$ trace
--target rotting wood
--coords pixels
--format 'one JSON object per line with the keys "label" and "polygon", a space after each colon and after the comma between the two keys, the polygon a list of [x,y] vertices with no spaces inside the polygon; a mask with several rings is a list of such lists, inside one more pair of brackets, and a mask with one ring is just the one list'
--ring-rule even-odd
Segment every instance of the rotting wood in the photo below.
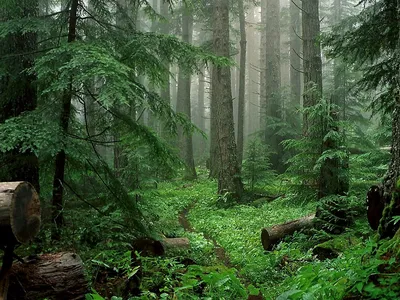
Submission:
{"label": "rotting wood", "polygon": [[25,258],[26,263],[18,263],[14,264],[9,276],[8,300],[34,300],[47,298],[57,300],[74,300],[85,299],[85,294],[89,292],[88,283],[84,273],[83,262],[77,254],[68,252],[63,252],[52,254],[46,254],[36,257],[31,257]]}

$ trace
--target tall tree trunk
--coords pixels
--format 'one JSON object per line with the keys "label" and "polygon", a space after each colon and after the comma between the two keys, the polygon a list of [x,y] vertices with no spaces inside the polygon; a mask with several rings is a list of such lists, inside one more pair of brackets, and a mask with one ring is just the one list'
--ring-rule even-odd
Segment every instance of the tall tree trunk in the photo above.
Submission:
{"label": "tall tree trunk", "polygon": [[[233,107],[231,89],[230,67],[215,66],[214,64],[212,78],[212,100],[216,106],[216,117],[219,152],[219,159],[218,190],[218,194],[231,193],[234,198],[240,198],[243,191],[243,185],[240,176],[240,171],[237,161],[237,155],[234,130],[233,117]],[[214,0],[213,21],[213,45],[214,53],[220,56],[229,57],[230,44],[229,35],[229,0]]]}
{"label": "tall tree trunk", "polygon": [[[346,71],[345,64],[339,59],[334,59],[334,93],[332,97],[332,102],[336,105],[341,108],[341,117],[344,121],[345,117],[346,97]],[[334,0],[334,23],[339,24],[343,18],[343,4],[345,4],[345,0]],[[339,117],[339,114],[336,116]]]}
{"label": "tall tree trunk", "polygon": [[205,73],[205,69],[203,65],[200,69],[200,72],[198,78],[198,119],[197,124],[201,130],[205,131]]}
{"label": "tall tree trunk", "polygon": [[[159,125],[155,116],[153,112],[149,109],[147,111],[147,126],[151,128],[156,132],[158,132],[158,125]],[[159,23],[157,19],[153,19],[151,23],[150,32],[154,32],[155,33],[159,31]],[[157,14],[159,11],[159,0],[153,0],[152,2],[152,6],[154,10],[155,10]],[[157,92],[158,94],[158,91],[155,86],[151,83],[149,83],[149,90],[153,92]]]}
{"label": "tall tree trunk", "polygon": [[[332,157],[328,157],[322,162],[321,169],[321,173],[319,183],[318,197],[321,198],[330,195],[344,195],[349,191],[348,170],[348,158],[340,158],[336,156]],[[337,123],[333,125],[327,124],[327,130],[339,133],[342,129],[338,127],[337,122],[340,122],[340,115],[339,106],[344,105],[345,97],[345,72],[344,65],[337,59],[334,63],[334,91],[332,95],[332,101],[331,111],[329,112],[332,120]],[[322,151],[340,151],[341,144],[337,137],[341,135],[340,134],[325,136],[322,142]],[[334,20],[337,25],[342,20],[342,0],[334,0]]]}
{"label": "tall tree trunk", "polygon": [[249,23],[247,35],[248,45],[247,58],[248,56],[248,62],[247,66],[248,70],[247,97],[246,96],[247,110],[247,129],[246,136],[250,135],[260,130],[259,103],[260,103],[259,94],[259,86],[258,82],[259,80],[260,74],[256,68],[259,63],[258,59],[260,48],[260,39],[258,38],[259,32],[256,27],[258,26],[256,24],[257,20],[254,14],[258,13],[258,7],[252,6],[249,12],[248,17],[248,23]]}
{"label": "tall tree trunk", "polygon": [[[64,187],[63,185],[65,172],[66,156],[64,148],[57,153],[55,161],[55,170],[53,184],[53,196],[52,201],[53,211],[52,215],[55,226],[52,233],[52,238],[56,240],[60,240],[60,229],[64,222],[63,213],[63,191]],[[60,119],[60,127],[64,135],[68,133],[70,114],[71,116],[71,103],[73,90],[72,82],[72,78],[70,78],[68,89],[64,91],[62,98],[62,107]],[[79,0],[72,0],[69,12],[68,35],[68,43],[73,43],[76,39],[77,11]]]}
{"label": "tall tree trunk", "polygon": [[171,73],[172,78],[170,87],[171,95],[171,105],[176,112],[177,100],[177,83],[176,74],[178,73],[178,69],[176,65],[173,65],[171,68]]}
{"label": "tall tree trunk", "polygon": [[210,156],[209,160],[207,164],[210,170],[209,175],[210,178],[217,178],[219,173],[220,162],[219,157],[219,151],[218,128],[218,121],[217,104],[216,100],[213,95],[213,91],[214,87],[213,83],[214,81],[213,76],[214,78],[214,66],[212,66],[211,83],[211,88],[210,111]]}
{"label": "tall tree trunk", "polygon": [[[198,128],[204,132],[206,131],[205,124],[205,69],[204,65],[200,67],[198,77],[197,102],[196,106],[197,108],[195,112],[196,118],[195,124],[199,127]],[[204,138],[199,134],[194,135],[194,147],[196,150],[196,154],[198,157],[205,158],[206,144]]]}
{"label": "tall tree trunk", "polygon": [[[263,133],[267,131],[266,110],[267,112],[266,91],[266,68],[265,70],[266,62],[266,48],[267,42],[266,35],[267,13],[266,8],[267,4],[267,0],[261,0],[261,18],[260,41],[260,60],[258,66],[260,66],[260,82],[259,80],[260,88],[259,92],[260,102],[260,129]],[[262,139],[265,140],[265,134]]]}
{"label": "tall tree trunk", "polygon": [[291,63],[290,74],[291,96],[292,107],[299,108],[301,107],[301,61],[300,57],[301,53],[301,41],[300,37],[301,33],[301,26],[300,9],[301,5],[299,0],[291,0],[290,3],[290,65]]}
{"label": "tall tree trunk", "polygon": [[239,6],[240,35],[241,36],[240,43],[240,64],[239,87],[238,110],[238,120],[237,139],[238,157],[238,161],[239,167],[241,167],[243,158],[244,138],[244,124],[245,102],[245,92],[246,66],[247,44],[246,36],[245,13],[243,4],[243,0],[239,0],[238,4]]}
{"label": "tall tree trunk", "polygon": [[[35,76],[24,71],[32,67],[34,58],[32,54],[27,54],[37,50],[37,35],[33,32],[26,32],[18,31],[5,36],[0,44],[0,55],[2,58],[0,64],[1,73],[0,82],[0,123],[4,123],[8,119],[19,116],[24,112],[34,110],[37,105],[37,98],[36,89],[34,85]],[[32,151],[28,150],[21,152],[18,145],[14,149],[0,154],[0,181],[28,181],[34,185],[35,189],[39,192],[40,188],[39,183],[39,165],[37,157]],[[0,20],[11,20],[19,18],[35,17],[38,13],[38,0],[23,0],[17,1],[13,0],[8,2],[3,11],[0,11]]]}
{"label": "tall tree trunk", "polygon": [[[304,86],[303,105],[305,108],[313,106],[322,98],[322,66],[321,51],[319,39],[320,30],[319,9],[319,0],[302,0],[302,27],[303,49]],[[303,131],[305,135],[309,135],[309,128],[313,124],[309,124],[308,115],[304,113],[303,120]]]}
{"label": "tall tree trunk", "polygon": [[271,149],[274,153],[271,158],[273,168],[279,172],[283,171],[282,155],[283,151],[282,146],[279,145],[282,139],[277,133],[280,128],[276,126],[270,126],[281,122],[281,86],[280,45],[280,0],[268,0],[266,7],[267,13],[266,36],[267,41],[266,48],[266,62],[265,66],[266,70],[266,104],[267,128],[264,133],[266,142],[271,146]]}
{"label": "tall tree trunk", "polygon": [[[161,27],[161,33],[166,35],[170,34],[170,21],[168,17],[169,15],[168,4],[167,2],[163,2],[162,4],[161,2],[161,12],[162,16],[166,19],[166,23],[163,23]],[[160,95],[162,99],[170,105],[171,105],[171,100],[170,79],[170,74],[168,73],[166,74],[165,75],[165,84],[161,91]],[[167,140],[169,137],[168,135],[168,131],[165,124],[162,125],[161,133],[163,138]],[[170,66],[167,62],[165,66],[169,73]]]}
{"label": "tall tree trunk", "polygon": [[[398,91],[392,118],[392,136],[391,159],[388,171],[385,175],[383,182],[383,195],[386,205],[386,207],[383,213],[378,231],[380,236],[380,238],[393,237],[396,232],[399,228],[400,224],[393,222],[393,216],[400,215],[400,188],[399,184],[400,168],[400,93]],[[397,61],[400,62],[400,29],[398,33],[397,50]],[[397,0],[397,24],[399,24],[400,18],[400,0]],[[399,68],[397,79],[397,89],[400,91],[400,70]]]}
{"label": "tall tree trunk", "polygon": [[[182,113],[186,115],[189,121],[191,121],[191,104],[190,100],[191,94],[191,76],[180,69],[178,77],[178,86],[177,107],[176,111],[179,113]],[[188,133],[184,133],[180,128],[178,134],[181,153],[181,156],[185,163],[185,178],[191,180],[196,178],[197,176],[195,168],[193,153],[193,149],[192,134]],[[183,12],[182,21],[182,41],[188,43],[192,43],[193,16],[191,12],[186,7]]]}

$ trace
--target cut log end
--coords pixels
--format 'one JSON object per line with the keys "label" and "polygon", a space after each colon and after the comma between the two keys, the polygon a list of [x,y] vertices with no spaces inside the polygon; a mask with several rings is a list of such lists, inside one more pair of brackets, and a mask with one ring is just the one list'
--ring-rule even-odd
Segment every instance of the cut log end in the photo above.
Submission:
{"label": "cut log end", "polygon": [[[0,185],[0,227],[5,229],[10,228],[16,240],[21,243],[26,243],[32,240],[36,236],[39,231],[41,222],[40,209],[40,202],[39,197],[34,187],[29,182],[2,182]],[[3,243],[7,243],[7,241],[2,241]]]}
{"label": "cut log end", "polygon": [[265,228],[263,228],[261,234],[261,240],[263,248],[268,251],[271,250],[271,249],[273,245],[270,240],[270,236],[267,229]]}

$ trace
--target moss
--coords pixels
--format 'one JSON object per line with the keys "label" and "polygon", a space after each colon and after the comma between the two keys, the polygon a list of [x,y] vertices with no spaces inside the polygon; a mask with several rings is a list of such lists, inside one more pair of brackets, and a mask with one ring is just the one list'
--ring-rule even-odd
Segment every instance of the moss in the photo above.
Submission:
{"label": "moss", "polygon": [[318,256],[317,257],[322,260],[336,258],[342,253],[349,248],[362,242],[361,240],[353,236],[341,236],[322,243],[316,246],[313,250],[313,254]]}

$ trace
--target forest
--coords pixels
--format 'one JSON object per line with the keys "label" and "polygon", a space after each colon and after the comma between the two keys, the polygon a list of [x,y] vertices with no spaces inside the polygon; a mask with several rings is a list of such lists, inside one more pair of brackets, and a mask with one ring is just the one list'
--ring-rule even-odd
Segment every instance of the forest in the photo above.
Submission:
{"label": "forest", "polygon": [[400,0],[0,0],[0,300],[246,299],[251,300],[400,299]]}

